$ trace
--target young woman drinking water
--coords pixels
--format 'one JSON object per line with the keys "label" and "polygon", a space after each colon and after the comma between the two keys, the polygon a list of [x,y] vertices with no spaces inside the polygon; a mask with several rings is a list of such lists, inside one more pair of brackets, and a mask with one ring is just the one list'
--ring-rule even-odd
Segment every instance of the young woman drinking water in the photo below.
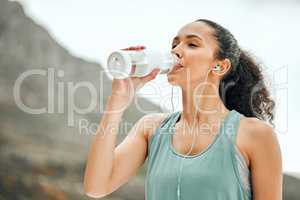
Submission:
{"label": "young woman drinking water", "polygon": [[[105,111],[91,146],[87,161],[84,180],[84,188],[87,195],[91,197],[103,197],[113,192],[135,175],[148,157],[148,162],[145,188],[147,200],[175,200],[179,199],[190,200],[215,200],[219,199],[238,200],[250,199],[261,200],[282,200],[282,167],[281,152],[276,135],[272,127],[274,104],[266,87],[260,67],[251,56],[240,48],[235,38],[228,30],[216,23],[205,19],[200,19],[182,27],[172,42],[172,53],[177,56],[178,62],[167,75],[169,83],[180,87],[182,91],[183,110],[170,113],[157,113],[147,114],[139,120],[130,131],[124,140],[115,149],[116,137],[120,121],[125,110],[131,103],[136,91],[149,81],[154,79],[160,70],[155,69],[148,75],[140,78],[132,77],[121,79],[114,79],[112,85],[112,92],[108,99]],[[129,48],[126,50],[143,50],[143,46]]]}

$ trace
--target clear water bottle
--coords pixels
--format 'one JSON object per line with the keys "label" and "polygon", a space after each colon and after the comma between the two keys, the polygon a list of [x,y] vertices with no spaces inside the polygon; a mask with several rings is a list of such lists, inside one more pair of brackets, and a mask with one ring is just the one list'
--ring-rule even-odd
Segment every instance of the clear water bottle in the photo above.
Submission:
{"label": "clear water bottle", "polygon": [[[160,68],[160,73],[163,74],[167,73],[176,63],[176,56],[170,52],[165,52],[145,49],[143,50],[119,50],[111,53],[108,58],[107,63],[108,72],[116,79],[121,79],[129,77],[140,77],[145,76],[151,72],[155,68]],[[135,66],[135,70],[131,69]],[[134,71],[134,73],[130,72]]]}

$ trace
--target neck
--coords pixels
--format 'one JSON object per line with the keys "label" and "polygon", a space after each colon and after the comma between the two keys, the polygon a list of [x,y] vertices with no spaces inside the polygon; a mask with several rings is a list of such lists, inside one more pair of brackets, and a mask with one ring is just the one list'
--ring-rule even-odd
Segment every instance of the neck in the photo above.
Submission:
{"label": "neck", "polygon": [[182,89],[182,95],[183,111],[181,116],[180,121],[188,124],[192,124],[213,123],[218,122],[224,118],[228,114],[229,110],[225,106],[219,95],[218,88],[217,90],[216,84],[203,84],[203,87],[195,86],[197,87],[192,87],[186,90]]}

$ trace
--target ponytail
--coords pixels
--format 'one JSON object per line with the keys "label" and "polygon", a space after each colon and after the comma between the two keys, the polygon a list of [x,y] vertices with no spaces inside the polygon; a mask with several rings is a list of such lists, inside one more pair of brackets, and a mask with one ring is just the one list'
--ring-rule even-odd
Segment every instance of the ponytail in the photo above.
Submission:
{"label": "ponytail", "polygon": [[228,58],[231,63],[231,68],[225,75],[220,82],[219,90],[219,94],[225,106],[230,110],[234,109],[247,117],[255,117],[266,121],[273,125],[275,103],[271,98],[264,81],[261,68],[253,58],[245,51],[241,50],[236,39],[227,29],[212,21],[205,19],[200,19],[195,21],[205,23],[213,29],[213,34],[218,44],[218,48],[215,53],[215,58],[221,60]]}
{"label": "ponytail", "polygon": [[219,92],[221,98],[225,106],[229,109],[234,109],[248,117],[255,117],[269,122],[270,124],[274,125],[273,122],[274,116],[273,111],[276,103],[272,100],[264,82],[264,77],[263,77],[261,68],[247,52],[241,50],[240,56],[237,65],[230,70],[223,78],[220,83]]}

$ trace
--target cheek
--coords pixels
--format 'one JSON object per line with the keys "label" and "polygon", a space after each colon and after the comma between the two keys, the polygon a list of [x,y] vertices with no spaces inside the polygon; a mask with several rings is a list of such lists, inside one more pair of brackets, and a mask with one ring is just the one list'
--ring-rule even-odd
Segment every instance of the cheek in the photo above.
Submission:
{"label": "cheek", "polygon": [[202,80],[206,75],[207,77],[207,73],[209,73],[209,65],[210,65],[208,61],[201,60],[199,61],[194,63],[190,65],[186,69],[186,73],[190,78],[191,76],[191,80]]}
{"label": "cheek", "polygon": [[190,53],[186,58],[186,65],[188,70],[189,70],[192,77],[196,77],[195,76],[201,79],[204,75],[205,76],[211,66],[213,61],[213,56],[208,52],[210,51],[205,51],[205,49],[203,50],[195,51]]}
{"label": "cheek", "polygon": [[213,60],[213,56],[210,50],[205,48],[200,48],[197,50],[192,50],[189,52],[188,52],[186,56],[186,60],[187,66],[196,67],[194,66],[199,66],[202,68],[206,68],[210,66]]}
{"label": "cheek", "polygon": [[206,78],[208,71],[211,66],[213,56],[212,56],[208,50],[203,48],[198,50],[192,49],[186,52],[184,56],[184,64],[186,68],[180,72],[173,74],[168,77],[168,81],[172,84],[172,83],[178,85],[195,84],[201,82]]}

